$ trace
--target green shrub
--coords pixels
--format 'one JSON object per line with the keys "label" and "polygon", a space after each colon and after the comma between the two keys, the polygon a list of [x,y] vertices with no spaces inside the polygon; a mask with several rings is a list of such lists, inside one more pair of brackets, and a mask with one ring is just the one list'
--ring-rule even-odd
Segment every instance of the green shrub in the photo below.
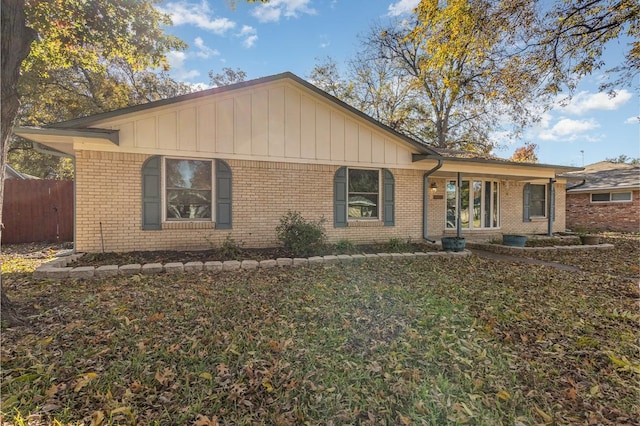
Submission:
{"label": "green shrub", "polygon": [[396,253],[409,252],[413,251],[413,247],[409,239],[406,242],[399,238],[392,238],[386,243],[385,248],[387,252],[394,252]]}
{"label": "green shrub", "polygon": [[242,254],[242,250],[241,246],[245,243],[241,242],[243,241],[237,242],[231,237],[231,234],[227,234],[227,235],[221,246],[218,251],[222,258],[226,260],[240,260]]}
{"label": "green shrub", "polygon": [[355,253],[356,249],[355,246],[350,240],[346,239],[343,239],[339,241],[334,245],[334,251],[338,254],[351,254]]}
{"label": "green shrub", "polygon": [[317,221],[306,221],[298,211],[290,211],[280,219],[280,224],[276,227],[277,237],[283,244],[285,248],[293,253],[294,255],[304,257],[319,253],[323,250],[326,239],[326,235],[324,225],[325,219],[322,218]]}

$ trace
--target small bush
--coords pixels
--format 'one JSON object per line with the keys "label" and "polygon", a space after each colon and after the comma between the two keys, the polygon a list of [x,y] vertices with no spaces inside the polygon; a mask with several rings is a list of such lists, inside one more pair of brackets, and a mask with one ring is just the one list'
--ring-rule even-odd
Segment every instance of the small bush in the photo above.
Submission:
{"label": "small bush", "polygon": [[351,254],[355,253],[356,249],[355,245],[349,240],[347,239],[343,239],[339,241],[334,245],[334,251],[338,254]]}
{"label": "small bush", "polygon": [[413,251],[413,247],[409,239],[406,242],[399,238],[392,238],[385,244],[385,249],[389,252],[394,252],[398,253],[407,252]]}
{"label": "small bush", "polygon": [[237,242],[231,237],[231,234],[227,234],[227,235],[221,246],[218,251],[223,258],[229,260],[240,260],[242,254],[242,250],[241,246],[245,243],[241,242],[243,241]]}
{"label": "small bush", "polygon": [[324,225],[325,219],[322,218],[317,221],[306,221],[299,212],[294,212],[290,211],[280,219],[280,224],[276,227],[277,237],[283,244],[285,248],[293,253],[294,255],[304,257],[320,253],[324,248],[326,237]]}

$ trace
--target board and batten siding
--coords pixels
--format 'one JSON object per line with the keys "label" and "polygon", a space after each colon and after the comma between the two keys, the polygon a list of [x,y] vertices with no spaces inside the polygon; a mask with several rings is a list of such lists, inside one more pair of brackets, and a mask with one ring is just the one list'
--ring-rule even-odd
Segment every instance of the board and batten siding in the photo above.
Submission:
{"label": "board and batten siding", "polygon": [[279,82],[218,94],[130,114],[92,124],[92,126],[120,130],[120,145],[111,147],[84,147],[90,149],[189,157],[208,157],[219,155],[229,158],[316,163],[359,163],[365,166],[411,166],[412,147],[406,143],[347,110],[335,105],[318,95],[304,91],[289,82]]}

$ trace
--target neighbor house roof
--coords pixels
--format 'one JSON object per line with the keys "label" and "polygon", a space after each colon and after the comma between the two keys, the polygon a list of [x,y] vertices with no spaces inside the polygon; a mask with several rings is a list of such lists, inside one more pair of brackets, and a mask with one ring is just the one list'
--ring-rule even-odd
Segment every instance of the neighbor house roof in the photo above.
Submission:
{"label": "neighbor house roof", "polygon": [[640,165],[634,165],[622,163],[614,163],[607,161],[603,161],[586,166],[582,171],[565,173],[568,177],[583,179],[585,183],[567,187],[567,193],[588,192],[609,190],[632,189],[640,189]]}
{"label": "neighbor house roof", "polygon": [[39,179],[39,178],[28,174],[22,173],[18,171],[9,165],[7,163],[5,171],[5,179],[11,179],[26,180]]}

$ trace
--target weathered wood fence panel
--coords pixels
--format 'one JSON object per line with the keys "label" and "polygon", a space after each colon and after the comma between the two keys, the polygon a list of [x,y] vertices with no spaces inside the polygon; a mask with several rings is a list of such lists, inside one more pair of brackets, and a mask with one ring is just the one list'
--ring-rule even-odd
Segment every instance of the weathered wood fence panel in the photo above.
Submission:
{"label": "weathered wood fence panel", "polygon": [[19,243],[49,241],[56,242],[73,241],[73,181],[51,180],[25,180],[7,179],[5,182],[2,218],[5,227],[2,232],[2,243]]}

